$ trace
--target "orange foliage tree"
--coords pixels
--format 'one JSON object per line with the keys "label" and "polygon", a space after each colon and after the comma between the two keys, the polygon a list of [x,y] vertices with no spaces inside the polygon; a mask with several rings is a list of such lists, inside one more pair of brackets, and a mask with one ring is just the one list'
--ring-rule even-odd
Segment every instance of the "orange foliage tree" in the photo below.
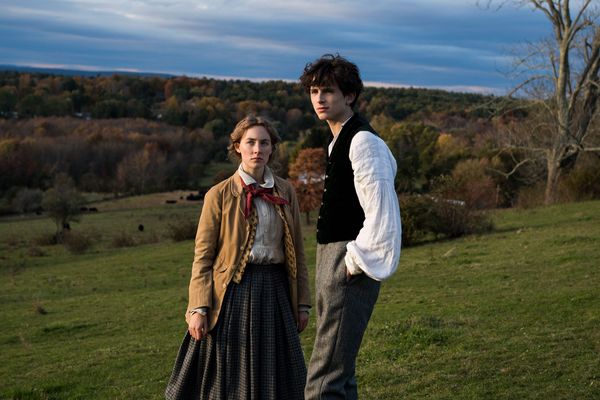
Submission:
{"label": "orange foliage tree", "polygon": [[324,150],[321,148],[307,148],[300,151],[294,162],[290,166],[289,173],[290,179],[295,189],[298,198],[300,211],[306,213],[306,222],[310,225],[310,212],[320,206],[323,190],[326,159]]}

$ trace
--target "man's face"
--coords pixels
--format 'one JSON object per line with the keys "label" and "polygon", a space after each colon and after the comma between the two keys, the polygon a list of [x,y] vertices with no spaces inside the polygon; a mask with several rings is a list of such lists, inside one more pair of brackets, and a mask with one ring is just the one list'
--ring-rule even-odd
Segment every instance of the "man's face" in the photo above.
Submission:
{"label": "man's face", "polygon": [[352,110],[350,106],[354,98],[354,95],[344,95],[337,85],[330,85],[326,86],[310,86],[310,96],[313,107],[319,119],[334,122],[342,122],[347,119]]}

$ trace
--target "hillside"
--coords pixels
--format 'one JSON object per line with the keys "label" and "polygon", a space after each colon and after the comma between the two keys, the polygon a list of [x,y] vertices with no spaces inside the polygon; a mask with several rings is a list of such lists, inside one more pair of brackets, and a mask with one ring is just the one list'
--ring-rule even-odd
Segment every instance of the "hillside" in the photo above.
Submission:
{"label": "hillside", "polygon": [[[441,241],[404,249],[397,273],[385,283],[357,362],[360,392],[362,399],[591,399],[600,397],[600,330],[600,274],[597,261],[600,257],[600,201],[518,211],[495,212],[496,232],[452,241]],[[198,204],[170,208],[166,205],[140,210],[118,210],[85,216],[72,230],[94,236],[93,246],[83,254],[74,255],[57,246],[45,246],[36,241],[54,228],[47,219],[0,220],[0,321],[0,399],[129,399],[133,398],[160,399],[184,330],[183,316],[193,249],[192,241],[174,243],[166,238],[167,225],[174,220],[196,221],[199,210]],[[123,231],[143,243],[141,235],[154,233],[155,241],[133,247],[114,248],[110,237]],[[314,276],[314,227],[305,227],[310,274]],[[301,339],[307,360],[312,348],[315,316]],[[146,223],[149,231],[134,233],[140,220]]]}

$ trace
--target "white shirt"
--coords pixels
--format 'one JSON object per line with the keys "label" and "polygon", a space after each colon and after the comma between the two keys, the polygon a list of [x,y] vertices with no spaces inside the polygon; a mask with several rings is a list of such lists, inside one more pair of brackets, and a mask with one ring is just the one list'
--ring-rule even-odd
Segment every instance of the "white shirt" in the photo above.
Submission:
{"label": "white shirt", "polygon": [[[285,256],[283,244],[283,238],[284,232],[283,221],[275,209],[273,204],[259,197],[255,197],[253,201],[258,217],[258,223],[254,242],[247,262],[257,264],[278,264],[285,262]],[[238,172],[246,185],[257,184],[261,187],[266,188],[274,188],[274,178],[272,172],[269,167],[265,166],[264,179],[264,183],[260,184],[251,176],[245,172],[239,164]]]}
{"label": "white shirt", "polygon": [[[368,131],[360,131],[353,137],[350,147],[349,156],[354,174],[354,183],[359,202],[365,214],[365,220],[357,238],[346,245],[347,253],[345,257],[345,262],[349,272],[353,275],[364,273],[373,279],[380,281],[387,279],[396,271],[399,261],[401,250],[401,222],[398,198],[394,186],[394,180],[397,170],[397,164],[390,150],[382,139]],[[330,155],[337,135],[328,148]]]}

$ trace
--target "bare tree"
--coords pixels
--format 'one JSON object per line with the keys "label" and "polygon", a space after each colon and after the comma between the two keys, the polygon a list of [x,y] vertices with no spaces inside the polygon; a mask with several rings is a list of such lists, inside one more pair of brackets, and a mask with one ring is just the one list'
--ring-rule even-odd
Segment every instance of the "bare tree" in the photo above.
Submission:
{"label": "bare tree", "polygon": [[495,3],[499,8],[507,5],[518,6],[529,6],[545,15],[552,26],[553,34],[544,41],[526,44],[527,51],[516,61],[516,70],[524,74],[521,82],[510,95],[520,94],[533,101],[530,112],[535,128],[524,134],[511,133],[511,143],[505,148],[528,152],[532,156],[540,156],[545,159],[546,173],[545,204],[556,202],[558,184],[562,173],[573,164],[583,151],[600,151],[600,147],[594,145],[592,138],[597,132],[599,92],[600,42],[599,10],[597,0],[539,0],[499,1],[489,0],[481,3],[488,7]]}

